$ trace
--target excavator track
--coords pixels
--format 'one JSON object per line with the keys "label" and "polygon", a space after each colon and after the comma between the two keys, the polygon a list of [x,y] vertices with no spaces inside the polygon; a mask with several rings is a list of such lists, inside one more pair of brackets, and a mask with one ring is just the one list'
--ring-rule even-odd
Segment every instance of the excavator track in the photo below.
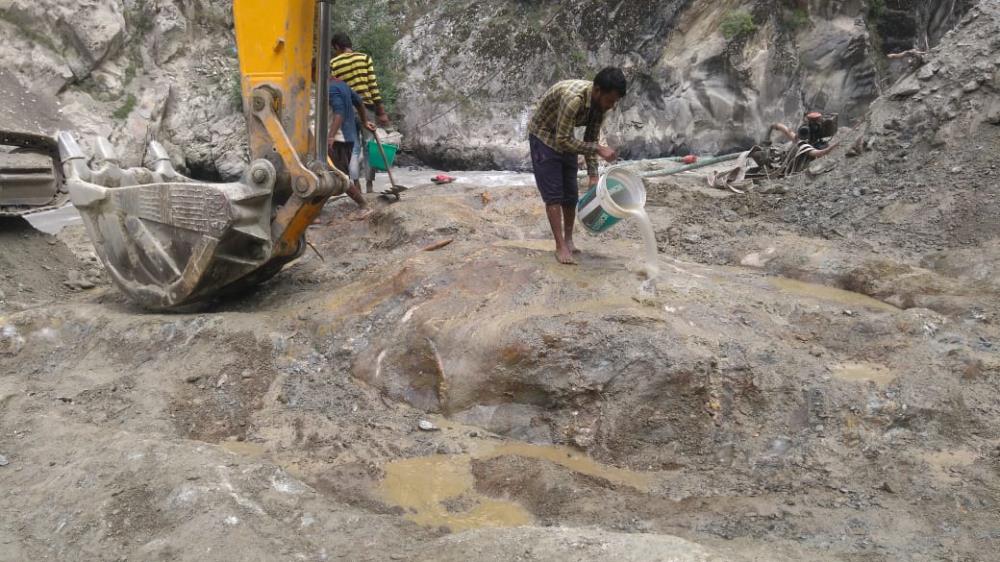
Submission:
{"label": "excavator track", "polygon": [[19,206],[15,205],[7,206],[0,206],[0,217],[24,217],[44,212],[57,210],[65,206],[69,201],[69,195],[65,193],[61,193],[59,197],[53,199],[52,203],[48,205],[38,206]]}
{"label": "excavator track", "polygon": [[60,208],[70,199],[65,185],[59,160],[58,144],[56,139],[45,135],[16,131],[0,130],[0,217],[22,217],[27,215]]}

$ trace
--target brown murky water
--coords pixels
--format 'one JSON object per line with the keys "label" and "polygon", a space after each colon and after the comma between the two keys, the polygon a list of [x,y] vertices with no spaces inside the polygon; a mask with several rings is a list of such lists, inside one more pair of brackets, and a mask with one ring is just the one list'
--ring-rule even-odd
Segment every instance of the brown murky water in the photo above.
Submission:
{"label": "brown murky water", "polygon": [[870,381],[875,383],[880,386],[885,386],[892,382],[896,377],[896,373],[885,366],[865,363],[842,363],[833,367],[833,376],[838,379],[849,381]]}
{"label": "brown murky water", "polygon": [[235,441],[221,441],[219,446],[228,451],[239,455],[257,458],[265,457],[266,453],[266,449],[261,445],[256,443]]}
{"label": "brown murky water", "polygon": [[972,450],[963,448],[933,452],[929,452],[922,455],[923,459],[929,466],[933,475],[940,480],[947,482],[959,481],[960,477],[955,471],[974,464],[979,457],[978,453]]}
{"label": "brown murky water", "polygon": [[782,277],[768,279],[773,286],[783,291],[796,295],[816,298],[837,303],[846,306],[854,306],[871,308],[877,310],[890,312],[900,310],[891,305],[859,293],[844,290],[818,284],[810,283]]}
{"label": "brown murky water", "polygon": [[[532,520],[532,515],[517,503],[485,497],[475,492],[473,476],[471,470],[471,455],[436,455],[392,462],[385,467],[385,477],[380,486],[380,492],[385,500],[406,510],[408,519],[422,525],[432,527],[446,527],[456,532],[481,527],[509,527],[529,524]],[[460,501],[463,509],[448,508],[447,503]]]}
{"label": "brown murky water", "polygon": [[493,247],[510,248],[517,248],[543,252],[549,252],[554,251],[554,242],[551,240],[534,239],[530,240],[503,240],[492,243]]}
{"label": "brown murky water", "polygon": [[446,527],[455,532],[482,527],[510,527],[530,524],[533,520],[531,513],[518,503],[484,496],[476,490],[471,465],[473,459],[488,459],[506,456],[517,456],[548,461],[578,473],[633,487],[640,490],[649,490],[654,480],[655,474],[641,473],[599,464],[582,453],[566,447],[533,445],[524,443],[511,443],[488,448],[465,455],[438,455],[400,460],[385,465],[385,477],[380,484],[379,493],[389,503],[403,508],[407,513],[406,517],[418,524],[431,527]]}

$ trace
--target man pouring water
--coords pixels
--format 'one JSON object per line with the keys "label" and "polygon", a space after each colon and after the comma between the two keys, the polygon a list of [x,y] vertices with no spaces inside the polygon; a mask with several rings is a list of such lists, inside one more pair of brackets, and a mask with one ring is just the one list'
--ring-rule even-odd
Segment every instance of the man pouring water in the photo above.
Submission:
{"label": "man pouring water", "polygon": [[[532,163],[537,186],[546,207],[546,213],[556,244],[556,259],[563,264],[577,264],[574,254],[578,252],[573,241],[577,202],[579,198],[577,181],[578,155],[585,156],[590,188],[598,184],[598,157],[612,163],[617,157],[616,151],[598,143],[605,117],[626,94],[627,86],[624,74],[620,68],[609,67],[600,71],[593,81],[573,80],[561,81],[550,88],[542,98],[529,125],[529,141]],[[582,141],[575,138],[574,127],[585,127]]]}

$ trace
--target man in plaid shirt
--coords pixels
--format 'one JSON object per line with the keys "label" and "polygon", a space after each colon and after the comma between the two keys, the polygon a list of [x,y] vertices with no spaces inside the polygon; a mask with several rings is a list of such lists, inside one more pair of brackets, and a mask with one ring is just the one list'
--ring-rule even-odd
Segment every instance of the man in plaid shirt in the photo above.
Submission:
{"label": "man in plaid shirt", "polygon": [[[551,87],[543,97],[529,125],[529,140],[532,162],[536,183],[546,207],[546,213],[556,244],[556,258],[562,264],[577,264],[573,254],[577,252],[573,240],[578,192],[577,174],[578,168],[577,158],[581,153],[586,159],[590,187],[598,183],[598,156],[611,163],[618,157],[615,151],[598,143],[605,116],[626,94],[627,86],[624,74],[619,68],[608,67],[599,72],[593,82],[577,80],[562,81]],[[574,127],[586,127],[582,142],[574,136]]]}

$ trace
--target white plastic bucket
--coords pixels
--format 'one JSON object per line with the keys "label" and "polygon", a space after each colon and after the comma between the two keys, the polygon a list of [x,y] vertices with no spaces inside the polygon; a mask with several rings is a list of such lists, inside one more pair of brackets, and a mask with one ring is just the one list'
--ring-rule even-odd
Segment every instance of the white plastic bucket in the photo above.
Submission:
{"label": "white plastic bucket", "polygon": [[635,212],[644,209],[646,201],[646,192],[642,179],[636,174],[622,167],[612,167],[601,177],[598,184],[582,197],[578,204],[577,213],[580,223],[590,232],[596,234],[607,230],[625,218],[633,216]]}

